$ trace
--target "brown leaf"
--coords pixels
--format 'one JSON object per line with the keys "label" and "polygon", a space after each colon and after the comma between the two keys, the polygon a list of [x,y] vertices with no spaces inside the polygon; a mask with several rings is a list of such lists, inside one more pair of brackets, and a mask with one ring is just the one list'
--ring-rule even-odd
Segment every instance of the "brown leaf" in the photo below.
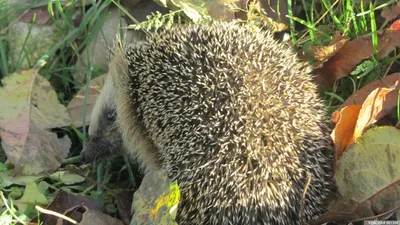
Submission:
{"label": "brown leaf", "polygon": [[362,107],[361,105],[355,105],[349,106],[344,107],[341,111],[335,111],[332,117],[335,117],[334,121],[338,121],[331,135],[331,136],[335,144],[335,166],[337,160],[343,152],[348,146],[354,142],[354,131],[357,120],[357,118]]}
{"label": "brown leaf", "polygon": [[[52,202],[46,209],[57,212],[63,214],[70,209],[76,207],[80,207],[84,206],[89,209],[97,210],[103,212],[104,209],[101,203],[90,198],[83,196],[74,195],[69,193],[62,190],[59,190],[56,195]],[[57,224],[58,217],[52,215],[44,214],[40,214],[40,221],[43,222],[43,225],[52,225]],[[78,210],[73,210],[75,211],[70,212],[68,216],[69,217],[77,221],[81,221],[82,217],[82,212]],[[37,221],[37,218],[36,218],[31,221]]]}
{"label": "brown leaf", "polygon": [[[322,68],[317,68],[314,72],[316,76],[315,80],[321,87],[326,88],[332,87],[334,83],[337,79],[347,75],[363,60],[368,58],[373,55],[373,48],[371,36],[367,35],[351,41],[343,47],[334,55],[327,61],[323,64]],[[386,57],[394,48],[400,45],[400,31],[396,30],[388,30],[378,35],[378,56],[382,58]]]}
{"label": "brown leaf", "polygon": [[333,55],[343,47],[349,40],[350,39],[346,36],[341,36],[339,32],[335,33],[331,42],[326,46],[310,46],[309,48],[310,52],[314,58],[314,59],[318,60],[321,64],[326,61]]}
{"label": "brown leaf", "polygon": [[400,5],[398,4],[396,4],[391,7],[389,7],[387,6],[382,9],[381,14],[382,17],[385,18],[385,21],[388,22],[396,18],[400,15]]}
{"label": "brown leaf", "polygon": [[0,131],[2,142],[2,146],[10,162],[15,165],[15,170],[17,174],[37,174],[46,171],[51,171],[58,168],[67,155],[71,144],[70,139],[66,136],[58,138],[56,134],[49,131],[49,129],[57,127],[68,126],[71,121],[65,107],[59,103],[55,92],[47,80],[39,75],[36,70],[28,70],[5,77],[2,81],[4,85],[0,90]]}
{"label": "brown leaf", "polygon": [[94,210],[88,209],[83,215],[83,217],[79,224],[82,225],[94,225],[92,224],[101,225],[124,225],[124,222],[118,219],[106,214]]}
{"label": "brown leaf", "polygon": [[288,28],[289,26],[289,18],[285,15],[288,15],[288,11],[289,7],[287,2],[286,1],[276,0],[261,0],[259,5],[264,12],[265,10],[266,15],[273,20],[276,21],[286,24]]}
{"label": "brown leaf", "polygon": [[[357,104],[361,105],[372,91],[380,87],[394,87],[397,91],[400,87],[400,73],[396,73],[389,75],[379,80],[374,81],[366,85],[353,94],[348,98],[346,100],[337,110],[338,111],[344,107],[347,106]],[[397,93],[393,92],[394,93],[389,93],[389,94],[386,98],[391,102],[387,102],[391,105],[395,102],[397,102]]]}
{"label": "brown leaf", "polygon": [[[49,21],[50,17],[50,15],[48,11],[47,6],[40,6],[38,7],[29,9],[26,13],[24,13],[22,17],[21,16],[20,21],[29,23],[33,21],[34,17],[35,17],[35,21],[34,22],[38,24],[45,24]],[[35,16],[36,15],[36,18]]]}
{"label": "brown leaf", "polygon": [[117,194],[116,197],[116,202],[118,210],[119,213],[121,218],[124,222],[125,224],[129,224],[132,217],[132,212],[131,208],[133,199],[134,190],[123,190]]}
{"label": "brown leaf", "polygon": [[[83,117],[85,93],[86,86],[83,86],[78,92],[70,102],[67,107],[70,116],[72,120],[72,124],[76,127],[81,127],[83,124]],[[90,120],[93,107],[98,96],[104,83],[107,74],[104,74],[91,80],[89,84],[89,88],[87,97],[86,102],[86,111],[85,113],[86,125],[90,125]]]}

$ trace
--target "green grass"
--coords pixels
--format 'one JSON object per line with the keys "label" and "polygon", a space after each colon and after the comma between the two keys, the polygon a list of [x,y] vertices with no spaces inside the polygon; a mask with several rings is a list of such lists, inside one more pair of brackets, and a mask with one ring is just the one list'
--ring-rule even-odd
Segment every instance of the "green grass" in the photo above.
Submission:
{"label": "green grass", "polygon": [[[341,1],[335,0],[324,0],[318,1],[312,0],[310,1],[303,1],[295,7],[302,7],[303,17],[290,16],[291,19],[296,22],[296,31],[291,25],[292,40],[300,50],[304,46],[316,45],[323,46],[329,42],[335,32],[339,32],[344,35],[354,39],[366,34],[371,34],[374,51],[374,56],[369,66],[362,75],[350,75],[338,80],[334,89],[325,91],[325,98],[329,104],[329,111],[333,111],[342,103],[343,99],[347,99],[348,97],[367,83],[380,78],[383,71],[387,70],[391,63],[398,59],[399,55],[390,58],[386,58],[384,63],[377,57],[378,33],[384,29],[377,29],[386,23],[380,15],[381,10],[397,1],[371,1],[368,5],[362,1],[356,5],[353,0],[345,0]],[[294,36],[298,39],[293,38]]]}

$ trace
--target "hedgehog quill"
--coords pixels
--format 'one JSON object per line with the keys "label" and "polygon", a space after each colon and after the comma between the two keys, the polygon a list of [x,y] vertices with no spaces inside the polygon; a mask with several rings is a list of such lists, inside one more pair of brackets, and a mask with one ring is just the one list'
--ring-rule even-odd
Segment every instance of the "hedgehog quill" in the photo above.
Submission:
{"label": "hedgehog quill", "polygon": [[[332,187],[332,144],[323,102],[318,96],[317,87],[312,80],[311,67],[300,61],[289,47],[275,41],[270,33],[250,25],[240,25],[233,23],[212,23],[195,25],[179,25],[160,31],[141,42],[117,50],[110,67],[108,83],[97,103],[104,106],[108,95],[115,103],[116,119],[114,127],[118,127],[121,139],[103,137],[112,143],[122,139],[125,150],[140,162],[145,171],[161,168],[166,169],[171,179],[178,181],[182,198],[178,208],[177,223],[182,224],[236,224],[299,225],[302,194],[307,182],[307,174],[312,175],[305,197],[305,221],[324,212],[324,202]],[[108,115],[106,113],[97,113],[96,117]]]}

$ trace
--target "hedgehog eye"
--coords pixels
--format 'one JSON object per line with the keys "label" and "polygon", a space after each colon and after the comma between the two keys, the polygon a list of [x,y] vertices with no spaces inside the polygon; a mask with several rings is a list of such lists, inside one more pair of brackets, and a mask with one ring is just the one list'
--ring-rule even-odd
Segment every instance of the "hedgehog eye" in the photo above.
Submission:
{"label": "hedgehog eye", "polygon": [[109,112],[111,113],[107,113],[107,119],[110,121],[114,121],[116,118],[116,112]]}

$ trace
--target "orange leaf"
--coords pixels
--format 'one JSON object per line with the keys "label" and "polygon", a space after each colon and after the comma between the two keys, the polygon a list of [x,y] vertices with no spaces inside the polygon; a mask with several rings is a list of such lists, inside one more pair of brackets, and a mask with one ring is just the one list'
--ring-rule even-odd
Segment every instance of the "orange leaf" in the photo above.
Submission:
{"label": "orange leaf", "polygon": [[400,30],[400,19],[398,20],[397,20],[391,24],[391,26],[387,29],[390,30]]}
{"label": "orange leaf", "polygon": [[347,106],[340,111],[335,111],[333,115],[334,121],[338,121],[331,135],[332,138],[335,144],[335,166],[337,160],[345,149],[354,142],[354,135],[353,137],[355,127],[359,113],[361,109],[361,105],[355,105],[351,106]]}

